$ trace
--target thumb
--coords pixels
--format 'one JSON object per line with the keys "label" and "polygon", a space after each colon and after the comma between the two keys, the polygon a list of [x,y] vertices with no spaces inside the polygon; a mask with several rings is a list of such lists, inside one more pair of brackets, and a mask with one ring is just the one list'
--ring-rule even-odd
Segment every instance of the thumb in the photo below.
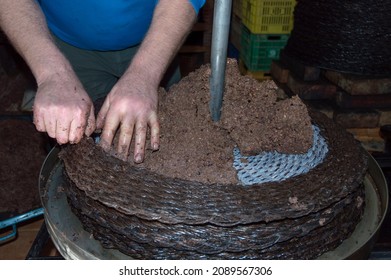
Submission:
{"label": "thumb", "polygon": [[108,111],[110,106],[109,103],[108,99],[107,97],[103,104],[97,116],[96,125],[97,129],[103,129],[106,117]]}
{"label": "thumb", "polygon": [[94,106],[91,106],[90,112],[88,116],[87,123],[85,131],[85,133],[88,137],[89,136],[95,131],[95,126],[96,122],[95,119]]}

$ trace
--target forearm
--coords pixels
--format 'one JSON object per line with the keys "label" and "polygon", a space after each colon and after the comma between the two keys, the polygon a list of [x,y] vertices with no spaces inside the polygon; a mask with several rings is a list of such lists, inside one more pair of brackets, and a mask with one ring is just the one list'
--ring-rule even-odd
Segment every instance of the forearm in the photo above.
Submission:
{"label": "forearm", "polygon": [[44,81],[48,76],[65,71],[70,71],[70,66],[68,62],[55,45],[46,24],[45,18],[38,4],[33,0],[0,0],[0,25],[14,46],[25,60],[31,69],[38,83]]}
{"label": "forearm", "polygon": [[147,78],[148,82],[152,82],[156,88],[157,88],[169,64],[180,48],[196,20],[196,14],[190,3],[186,0],[160,0],[155,10],[151,26],[136,55],[133,59],[131,64],[126,74],[132,72],[137,72],[137,74],[142,75],[143,79]]}

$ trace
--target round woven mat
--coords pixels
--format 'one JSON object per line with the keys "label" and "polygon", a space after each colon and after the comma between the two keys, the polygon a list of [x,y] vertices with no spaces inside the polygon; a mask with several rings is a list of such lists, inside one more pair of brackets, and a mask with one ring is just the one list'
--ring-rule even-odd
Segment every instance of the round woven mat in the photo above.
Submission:
{"label": "round woven mat", "polygon": [[349,1],[328,0],[324,1],[302,0],[297,2],[294,12],[294,26],[284,50],[287,54],[300,60],[306,65],[343,72],[368,76],[389,76],[391,72],[391,24],[389,17],[391,10],[391,1],[385,1],[365,0]]}

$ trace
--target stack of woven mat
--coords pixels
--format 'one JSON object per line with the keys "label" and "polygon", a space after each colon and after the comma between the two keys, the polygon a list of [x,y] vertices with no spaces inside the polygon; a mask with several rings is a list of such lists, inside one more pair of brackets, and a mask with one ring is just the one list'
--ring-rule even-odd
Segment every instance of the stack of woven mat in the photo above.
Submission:
{"label": "stack of woven mat", "polygon": [[328,153],[323,161],[307,173],[289,178],[279,182],[270,182],[248,186],[240,184],[208,184],[159,175],[146,169],[131,165],[107,154],[90,139],[84,139],[81,144],[68,146],[61,151],[60,156],[64,163],[70,185],[65,188],[72,208],[86,229],[107,248],[114,248],[134,258],[145,259],[313,259],[336,247],[353,232],[362,215],[364,208],[364,193],[363,180],[367,166],[367,154],[350,135],[321,113],[311,112],[311,118],[328,144]]}

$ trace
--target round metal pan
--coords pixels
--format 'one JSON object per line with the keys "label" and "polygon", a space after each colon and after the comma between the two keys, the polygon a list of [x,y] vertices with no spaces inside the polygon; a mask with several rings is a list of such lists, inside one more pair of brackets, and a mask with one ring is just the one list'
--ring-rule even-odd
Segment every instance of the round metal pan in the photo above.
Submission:
{"label": "round metal pan", "polygon": [[[94,239],[92,235],[84,230],[82,225],[79,220],[73,213],[68,203],[64,190],[66,182],[63,175],[64,169],[63,164],[58,157],[59,147],[54,147],[48,155],[41,169],[39,188],[42,202],[45,212],[44,216],[48,231],[56,247],[62,256],[66,259],[130,259],[132,258],[116,250],[103,248],[100,243]],[[387,211],[389,200],[387,184],[384,176],[379,166],[371,155],[369,158],[369,167],[366,175],[364,181],[366,196],[366,206],[363,217],[350,237],[334,250],[325,253],[318,259],[367,259],[377,239],[381,225],[383,222]]]}

